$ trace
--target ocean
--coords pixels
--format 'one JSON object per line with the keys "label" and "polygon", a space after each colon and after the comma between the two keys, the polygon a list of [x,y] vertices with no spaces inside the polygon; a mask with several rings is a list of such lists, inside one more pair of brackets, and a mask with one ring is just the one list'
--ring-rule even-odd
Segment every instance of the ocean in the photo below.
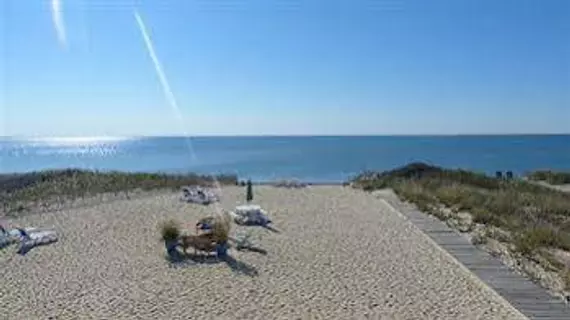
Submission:
{"label": "ocean", "polygon": [[314,182],[342,182],[365,170],[385,170],[404,165],[410,162],[420,161],[451,168],[462,168],[492,174],[498,170],[512,170],[516,175],[538,169],[570,170],[570,135],[514,135],[510,136],[367,136],[211,137],[186,138],[180,137],[108,138],[57,138],[35,139],[0,138],[0,172],[5,173],[64,168],[83,168],[87,169],[177,173],[184,172],[237,174],[242,179],[250,178],[256,181],[270,181],[280,179],[295,179]]}

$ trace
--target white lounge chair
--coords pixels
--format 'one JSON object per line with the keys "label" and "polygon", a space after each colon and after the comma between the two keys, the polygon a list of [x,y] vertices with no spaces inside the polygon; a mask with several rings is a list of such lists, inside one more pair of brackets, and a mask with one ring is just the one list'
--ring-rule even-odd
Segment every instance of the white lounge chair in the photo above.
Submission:
{"label": "white lounge chair", "polygon": [[49,244],[58,241],[58,237],[56,231],[51,229],[27,228],[23,230],[26,232],[26,235],[22,234],[19,230],[15,230],[19,233],[20,241],[20,247],[17,253],[23,254],[27,253],[31,249],[36,246]]}
{"label": "white lounge chair", "polygon": [[219,201],[219,196],[210,190],[199,187],[183,187],[182,190],[183,195],[182,200],[187,202],[200,204],[207,205],[211,203]]}
{"label": "white lounge chair", "polygon": [[[25,237],[20,230],[21,229],[11,229],[7,230],[3,230],[0,234],[0,248],[3,248],[12,244],[23,241]],[[24,228],[24,233],[28,234],[33,231],[38,229],[35,228]]]}
{"label": "white lounge chair", "polygon": [[260,206],[256,205],[242,205],[236,207],[230,214],[236,223],[242,225],[247,225],[266,226],[272,222],[267,215],[267,213]]}
{"label": "white lounge chair", "polygon": [[308,186],[308,184],[300,181],[298,180],[283,180],[276,183],[275,184],[276,187],[291,188],[296,189],[300,188],[304,188]]}

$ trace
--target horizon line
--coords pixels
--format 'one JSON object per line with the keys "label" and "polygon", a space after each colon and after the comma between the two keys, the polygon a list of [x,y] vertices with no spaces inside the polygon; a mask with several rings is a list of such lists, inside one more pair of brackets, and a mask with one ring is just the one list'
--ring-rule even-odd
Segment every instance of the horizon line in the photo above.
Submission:
{"label": "horizon line", "polygon": [[40,136],[10,135],[0,135],[0,139],[90,139],[122,139],[153,138],[242,138],[299,137],[447,137],[470,136],[565,136],[570,135],[570,132],[560,132],[558,133],[428,133],[406,134],[318,134],[232,134],[234,135],[226,134],[219,135],[211,134],[181,135],[163,134],[165,135],[68,135]]}

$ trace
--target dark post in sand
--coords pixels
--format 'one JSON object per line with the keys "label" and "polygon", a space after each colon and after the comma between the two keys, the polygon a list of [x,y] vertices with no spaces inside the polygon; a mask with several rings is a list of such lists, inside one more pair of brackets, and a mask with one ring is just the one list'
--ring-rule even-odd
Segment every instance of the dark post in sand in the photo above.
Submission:
{"label": "dark post in sand", "polygon": [[247,182],[247,188],[246,201],[249,202],[253,200],[253,196],[252,183],[250,179]]}

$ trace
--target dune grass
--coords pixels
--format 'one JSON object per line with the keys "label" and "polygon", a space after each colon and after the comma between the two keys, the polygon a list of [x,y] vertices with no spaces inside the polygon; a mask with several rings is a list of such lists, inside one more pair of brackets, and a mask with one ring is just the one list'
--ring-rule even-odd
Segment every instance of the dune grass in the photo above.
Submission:
{"label": "dune grass", "polygon": [[230,215],[226,212],[224,212],[215,215],[212,227],[212,233],[214,234],[214,238],[220,243],[224,243],[228,241],[231,229],[232,219]]}
{"label": "dune grass", "polygon": [[180,226],[178,222],[175,220],[172,219],[162,222],[159,226],[161,237],[163,241],[174,241],[178,239],[178,238],[181,234]]}
{"label": "dune grass", "polygon": [[6,174],[0,175],[0,200],[3,204],[2,213],[7,214],[16,214],[24,212],[30,208],[71,199],[83,198],[105,193],[110,193],[115,195],[124,194],[128,197],[129,193],[137,190],[148,191],[167,188],[176,189],[186,185],[193,185],[212,186],[216,179],[221,185],[237,184],[237,176],[231,175],[222,175],[214,176],[191,174],[178,175],[158,173],[144,173],[106,172],[72,169],[54,170],[41,171],[19,174]]}
{"label": "dune grass", "polygon": [[553,248],[570,251],[570,194],[522,180],[509,180],[501,179],[463,170],[452,170],[420,163],[413,163],[406,166],[389,171],[377,173],[369,172],[357,176],[353,181],[353,185],[368,190],[391,188],[402,198],[417,205],[419,209],[443,219],[450,218],[442,208],[449,209],[453,212],[467,212],[471,214],[473,222],[505,230],[502,241],[507,241],[515,251],[527,257],[533,257]]}
{"label": "dune grass", "polygon": [[559,185],[570,184],[570,172],[555,171],[547,170],[539,170],[528,173],[526,177],[530,180],[535,181],[541,181],[546,182],[553,185]]}

